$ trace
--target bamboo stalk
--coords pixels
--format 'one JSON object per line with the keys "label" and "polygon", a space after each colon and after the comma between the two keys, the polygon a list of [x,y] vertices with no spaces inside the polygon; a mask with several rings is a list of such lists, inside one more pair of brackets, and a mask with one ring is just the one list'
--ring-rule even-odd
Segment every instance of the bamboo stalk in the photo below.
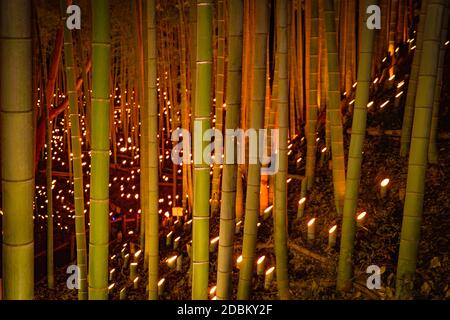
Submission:
{"label": "bamboo stalk", "polygon": [[109,0],[97,0],[92,3],[92,44],[93,78],[92,107],[91,158],[92,164],[90,198],[90,224],[89,251],[90,255],[89,264],[89,300],[106,300],[108,296],[108,264],[109,258],[108,254],[109,234],[109,156],[110,148],[109,141],[110,99],[109,95],[110,89],[110,25]]}
{"label": "bamboo stalk", "polygon": [[288,272],[287,227],[287,176],[288,158],[287,154],[288,126],[288,97],[289,93],[288,76],[288,68],[287,23],[288,15],[287,4],[287,0],[277,0],[276,4],[277,20],[277,61],[279,65],[278,70],[278,95],[277,99],[279,138],[278,164],[278,171],[275,177],[274,220],[274,237],[276,261],[276,272],[277,284],[279,295],[282,300],[290,299]]}
{"label": "bamboo stalk", "polygon": [[345,163],[343,145],[343,139],[342,118],[340,106],[339,77],[339,67],[338,56],[336,46],[335,24],[334,15],[333,0],[325,0],[324,21],[325,19],[325,32],[327,40],[328,70],[328,97],[327,110],[330,120],[331,146],[333,171],[333,179],[334,193],[337,213],[341,215],[345,191]]}
{"label": "bamboo stalk", "polygon": [[209,205],[210,183],[209,166],[203,157],[203,152],[207,145],[203,138],[204,132],[210,128],[212,66],[212,0],[197,0],[197,53],[196,80],[194,122],[194,141],[193,145],[194,163],[194,200],[193,223],[193,262],[192,285],[192,299],[196,300],[203,299],[207,299],[208,295],[209,259]]}
{"label": "bamboo stalk", "polygon": [[[355,220],[359,190],[363,147],[366,130],[367,104],[369,100],[369,93],[371,81],[371,67],[375,33],[375,30],[371,30],[365,27],[368,15],[364,12],[363,26],[361,32],[361,42],[359,56],[358,76],[357,77],[358,85],[356,91],[355,107],[353,115],[352,132],[349,153],[345,197],[343,211],[342,234],[337,279],[337,290],[346,290],[350,288],[352,281],[351,277],[352,273],[352,264],[354,247],[355,229],[356,229]],[[378,4],[378,0],[364,0],[364,7]]]}
{"label": "bamboo stalk", "polygon": [[4,0],[0,2],[0,64],[2,68],[0,74],[0,125],[2,141],[1,145],[2,163],[2,183],[3,237],[2,246],[3,258],[2,262],[3,272],[3,297],[7,300],[32,300],[34,295],[34,274],[33,269],[34,261],[33,216],[34,184],[34,109],[32,99],[32,63],[31,14],[31,2],[27,0],[12,1]]}
{"label": "bamboo stalk", "polygon": [[423,36],[423,51],[421,57],[417,86],[417,93],[415,101],[414,119],[412,133],[411,146],[409,159],[405,201],[404,208],[396,280],[396,296],[403,299],[411,296],[416,267],[419,243],[419,238],[422,217],[427,159],[427,155],[432,115],[433,100],[440,47],[441,33],[446,0],[429,0],[427,10],[425,26]]}
{"label": "bamboo stalk", "polygon": [[[220,222],[217,277],[217,288],[216,295],[218,300],[226,300],[230,299],[232,291],[232,269],[234,244],[236,195],[237,175],[236,154],[232,159],[226,151],[230,142],[234,151],[237,144],[234,140],[232,142],[226,139],[225,146],[222,186],[222,199],[220,211]],[[243,0],[228,0],[228,12],[233,21],[227,25],[228,50],[228,56],[229,62],[227,71],[226,90],[226,108],[225,129],[237,129],[239,123],[239,119],[241,100],[241,94],[243,31]]]}
{"label": "bamboo stalk", "polygon": [[[240,271],[237,298],[241,300],[248,299],[250,295],[255,253],[257,229],[257,223],[260,209],[259,204],[260,180],[261,173],[260,171],[261,165],[256,154],[250,154],[249,158],[247,188],[246,198],[244,227],[243,250],[242,254],[243,258]],[[253,83],[252,90],[252,95],[250,103],[250,128],[257,130],[263,128],[264,118],[265,86],[266,64],[266,51],[268,31],[269,14],[268,1],[250,1],[255,9],[258,4],[258,10],[250,11],[255,13],[254,44],[254,48],[252,72]]]}

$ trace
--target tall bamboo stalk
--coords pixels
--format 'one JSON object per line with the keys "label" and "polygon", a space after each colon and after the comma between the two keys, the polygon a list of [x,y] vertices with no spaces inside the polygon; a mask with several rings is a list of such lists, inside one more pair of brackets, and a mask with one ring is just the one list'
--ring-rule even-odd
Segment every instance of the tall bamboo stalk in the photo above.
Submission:
{"label": "tall bamboo stalk", "polygon": [[415,40],[415,50],[409,78],[407,94],[404,112],[401,136],[400,154],[403,158],[408,154],[411,138],[411,132],[413,121],[414,109],[414,105],[417,89],[418,74],[419,70],[422,53],[423,43],[423,34],[425,26],[425,22],[427,11],[427,4],[429,0],[423,0],[420,15],[419,23]]}
{"label": "tall bamboo stalk", "polygon": [[317,93],[318,63],[318,19],[319,21],[318,12],[318,0],[311,0],[311,12],[310,51],[309,57],[310,61],[309,68],[309,90],[307,110],[307,122],[306,126],[307,138],[306,171],[305,173],[306,179],[306,189],[311,189],[314,181],[316,157],[316,134],[317,112],[318,107],[317,98],[318,91]]}
{"label": "tall bamboo stalk", "polygon": [[91,156],[92,161],[90,204],[90,236],[89,251],[90,255],[89,264],[89,300],[106,300],[108,296],[108,272],[109,218],[109,159],[110,145],[109,140],[110,106],[109,88],[110,84],[110,25],[109,0],[97,0],[91,3],[92,9],[92,43],[93,67],[92,101]]}
{"label": "tall bamboo stalk", "polygon": [[210,128],[212,65],[212,0],[197,0],[197,54],[195,102],[194,119],[194,141],[193,145],[194,165],[194,200],[193,223],[193,266],[192,289],[192,299],[196,300],[203,299],[207,299],[208,295],[209,257],[209,207],[210,181],[209,166],[203,157],[203,152],[208,144],[203,139],[204,132]]}
{"label": "tall bamboo stalk", "polygon": [[158,299],[158,286],[159,248],[159,217],[158,213],[159,181],[158,177],[159,171],[158,167],[159,159],[159,145],[157,136],[158,128],[158,115],[157,92],[156,82],[157,76],[157,71],[156,52],[157,48],[156,33],[156,0],[147,0],[145,6],[147,35],[146,42],[146,52],[145,69],[147,73],[145,78],[146,82],[145,101],[145,107],[147,108],[148,138],[149,143],[148,148],[148,211],[146,217],[147,221],[146,226],[146,235],[149,255],[148,262],[149,286],[148,284],[149,299],[154,300]]}
{"label": "tall bamboo stalk", "polygon": [[[75,226],[77,253],[77,265],[79,269],[79,287],[78,296],[79,300],[87,300],[87,261],[86,244],[85,223],[84,206],[83,177],[81,151],[81,140],[79,124],[79,120],[78,99],[76,85],[76,79],[72,33],[68,28],[64,28],[64,51],[67,93],[69,100],[69,115],[71,127],[70,131],[71,135],[71,140],[73,168],[74,196],[75,218]],[[67,0],[60,1],[64,26],[66,18],[65,9],[67,5]]]}
{"label": "tall bamboo stalk", "polygon": [[435,164],[438,162],[438,158],[437,137],[438,131],[439,109],[441,98],[442,81],[443,77],[444,65],[446,50],[445,42],[447,41],[448,26],[449,8],[448,3],[445,9],[442,27],[441,35],[441,39],[439,59],[437,73],[437,77],[434,95],[432,117],[430,136],[430,140],[428,150],[428,161]]}
{"label": "tall bamboo stalk", "polygon": [[[215,82],[215,128],[221,132],[223,127],[223,114],[224,92],[225,53],[225,19],[224,14],[225,8],[223,0],[217,0],[217,25],[218,31],[217,44],[217,64]],[[211,215],[216,214],[220,206],[220,189],[219,191],[221,176],[221,171],[220,164],[215,161],[213,168],[212,188],[211,197]],[[215,139],[215,152],[222,148],[220,141],[220,139]],[[214,160],[220,160],[219,158]]]}
{"label": "tall bamboo stalk", "polygon": [[411,144],[409,159],[405,201],[404,207],[396,281],[396,296],[400,298],[406,298],[411,295],[417,260],[424,198],[425,178],[427,163],[427,154],[429,141],[433,102],[436,82],[439,52],[444,11],[446,0],[429,0],[427,10],[423,39],[423,50],[420,63],[417,86]]}
{"label": "tall bamboo stalk", "polygon": [[327,112],[330,118],[331,148],[332,153],[333,179],[334,193],[336,205],[336,210],[338,214],[342,213],[343,202],[345,193],[345,166],[343,142],[343,137],[342,118],[340,106],[339,77],[339,65],[336,41],[334,9],[333,0],[325,0],[324,18],[326,39],[327,43],[328,67],[328,95]]}
{"label": "tall bamboo stalk", "polygon": [[16,1],[2,0],[0,4],[0,65],[2,66],[0,74],[0,126],[2,141],[1,145],[2,163],[2,175],[3,245],[2,249],[3,255],[3,294],[5,300],[32,300],[34,293],[34,270],[33,208],[34,192],[34,116],[32,100],[32,51],[31,28],[31,2],[27,0],[20,0]]}
{"label": "tall bamboo stalk", "polygon": [[[237,299],[248,299],[250,295],[252,279],[257,236],[257,223],[260,210],[259,201],[261,166],[257,154],[249,154],[248,176],[245,211],[244,232],[242,254],[243,258],[240,269]],[[259,130],[263,127],[264,119],[264,113],[265,93],[266,83],[265,79],[266,73],[266,52],[269,18],[268,2],[266,0],[260,1],[254,0],[250,2],[256,10],[250,11],[255,14],[254,41],[254,49],[252,71],[253,84],[250,105],[250,123],[249,127],[255,130]]]}
{"label": "tall bamboo stalk", "polygon": [[[222,199],[220,213],[220,222],[217,277],[217,289],[216,294],[218,299],[222,300],[226,300],[230,299],[232,291],[232,270],[234,242],[235,222],[235,216],[237,175],[236,154],[232,159],[226,151],[229,143],[233,145],[233,150],[236,150],[236,142],[225,139],[225,147],[222,186]],[[228,12],[233,21],[227,25],[228,50],[228,64],[226,86],[226,109],[225,130],[231,129],[234,130],[238,128],[241,100],[242,61],[243,35],[243,0],[228,0]]]}
{"label": "tall bamboo stalk", "polygon": [[288,272],[287,227],[287,184],[288,154],[287,142],[288,138],[288,97],[289,93],[288,76],[288,57],[287,34],[287,0],[277,0],[276,4],[277,20],[277,47],[278,79],[278,94],[277,101],[279,133],[278,170],[275,177],[274,218],[274,237],[276,261],[276,274],[278,290],[280,298],[285,300],[290,298]]}
{"label": "tall bamboo stalk", "polygon": [[[352,263],[355,233],[355,219],[361,171],[362,153],[366,128],[367,106],[369,99],[369,93],[371,77],[371,67],[374,43],[375,31],[365,27],[367,19],[367,15],[365,13],[363,26],[361,29],[361,40],[359,56],[358,74],[357,78],[358,84],[356,91],[355,108],[354,107],[351,139],[348,160],[348,166],[344,205],[343,210],[342,235],[338,269],[337,286],[338,290],[349,289],[351,286]],[[378,0],[364,0],[364,9],[369,6],[378,4]]]}

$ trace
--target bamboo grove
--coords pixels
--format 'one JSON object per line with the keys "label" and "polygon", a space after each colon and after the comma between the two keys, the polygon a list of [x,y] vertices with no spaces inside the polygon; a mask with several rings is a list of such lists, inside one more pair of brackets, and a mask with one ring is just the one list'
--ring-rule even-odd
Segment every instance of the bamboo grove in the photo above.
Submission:
{"label": "bamboo grove", "polygon": [[[377,299],[410,299],[427,290],[417,279],[424,253],[422,231],[430,214],[429,174],[447,171],[448,123],[450,113],[445,98],[449,18],[449,3],[445,0],[83,0],[0,0],[0,122],[2,265],[0,286],[3,300],[46,299],[73,280],[71,298],[83,300],[180,298],[198,300],[325,298],[304,295],[311,283],[298,264],[316,263],[314,268],[326,270],[326,298],[349,298],[355,290]],[[386,275],[381,293],[366,293],[367,266],[381,264]],[[388,145],[396,162],[377,163],[371,159],[375,144]],[[367,242],[377,242],[378,247],[393,243],[388,258],[368,252]],[[378,211],[385,212],[389,227],[371,217]],[[394,167],[405,169],[394,178]],[[79,19],[80,27],[68,28]],[[65,281],[75,269],[74,279]],[[433,219],[447,219],[437,213]]]}

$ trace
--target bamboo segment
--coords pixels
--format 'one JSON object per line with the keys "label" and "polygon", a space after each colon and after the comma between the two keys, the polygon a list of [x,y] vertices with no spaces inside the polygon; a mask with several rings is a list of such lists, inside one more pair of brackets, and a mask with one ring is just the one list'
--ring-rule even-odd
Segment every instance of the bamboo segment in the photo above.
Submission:
{"label": "bamboo segment", "polygon": [[288,158],[287,154],[288,150],[287,146],[288,134],[288,97],[289,93],[288,78],[288,57],[287,34],[287,0],[277,0],[276,6],[277,18],[277,61],[279,65],[278,70],[278,94],[277,101],[279,134],[278,171],[275,177],[274,218],[274,237],[276,260],[276,276],[279,295],[282,300],[290,299],[288,276],[287,225],[287,176]]}
{"label": "bamboo segment", "polygon": [[[218,27],[217,66],[215,82],[215,128],[222,133],[223,123],[224,84],[225,58],[225,35],[224,0],[217,0],[217,23]],[[217,213],[220,206],[220,192],[219,188],[220,186],[221,170],[219,162],[215,162],[222,159],[215,159],[213,167],[212,189],[211,200],[211,216]],[[217,158],[218,152],[222,147],[219,139],[215,139],[215,153]]]}
{"label": "bamboo segment", "polygon": [[[367,104],[369,100],[369,92],[371,81],[371,67],[374,44],[375,30],[371,30],[365,27],[362,28],[360,49],[358,62],[359,62],[357,79],[358,85],[356,91],[355,107],[353,117],[352,130],[348,160],[348,167],[343,212],[342,235],[338,269],[337,286],[337,290],[348,290],[351,286],[352,263],[355,233],[355,223],[356,209],[359,192],[363,146],[366,128],[367,108]],[[378,4],[378,0],[364,0],[364,7]],[[365,25],[367,20],[367,14],[364,14],[363,25]]]}
{"label": "bamboo segment", "polygon": [[317,101],[318,71],[318,6],[318,0],[312,0],[311,5],[310,53],[309,78],[309,92],[307,110],[307,123],[306,127],[307,137],[306,136],[307,144],[306,167],[306,186],[307,190],[311,189],[313,185],[315,173],[316,153],[316,133],[317,113],[318,105]]}
{"label": "bamboo segment", "polygon": [[156,33],[156,0],[149,0],[145,2],[146,10],[146,25],[147,31],[145,59],[146,70],[145,99],[144,106],[148,109],[146,122],[148,123],[148,157],[147,161],[148,173],[148,210],[146,214],[146,243],[148,247],[148,269],[149,283],[148,287],[149,295],[149,299],[154,300],[158,299],[158,285],[159,247],[159,221],[158,210],[159,188],[158,170],[159,156],[159,145],[157,136],[158,128],[158,115],[157,92],[156,81],[157,77],[156,46],[157,48]]}
{"label": "bamboo segment", "polygon": [[411,295],[417,259],[423,208],[427,155],[432,114],[433,100],[439,56],[442,25],[446,0],[429,0],[427,9],[426,20],[423,37],[423,46],[418,77],[411,145],[408,167],[408,172],[400,244],[396,282],[396,296],[403,299]]}
{"label": "bamboo segment", "polygon": [[[216,295],[218,300],[226,300],[230,299],[232,291],[232,271],[235,225],[235,216],[237,176],[236,154],[232,159],[226,151],[229,144],[232,144],[234,150],[236,150],[236,142],[225,139],[225,147],[222,186],[222,199],[220,211],[220,221],[219,242],[217,276],[217,286]],[[239,120],[241,101],[241,96],[243,32],[243,0],[228,0],[228,10],[229,16],[233,18],[233,23],[227,24],[228,52],[228,64],[226,86],[226,109],[225,130],[229,129],[236,130],[239,124]]]}
{"label": "bamboo segment", "polygon": [[418,26],[415,44],[416,46],[412,64],[408,86],[407,94],[403,118],[401,139],[400,154],[403,158],[408,154],[411,138],[411,131],[413,122],[414,108],[415,97],[416,98],[418,74],[421,60],[423,44],[423,34],[425,26],[425,22],[427,11],[427,4],[429,0],[423,0],[420,15],[419,25]]}
{"label": "bamboo segment", "polygon": [[444,67],[444,63],[446,50],[445,42],[447,41],[449,9],[448,3],[446,8],[445,8],[443,21],[441,35],[441,39],[439,59],[437,73],[437,77],[434,96],[431,127],[430,130],[430,140],[428,150],[428,159],[429,163],[438,163],[438,153],[437,142],[439,109],[441,98],[442,83]]}
{"label": "bamboo segment", "polygon": [[[259,201],[261,166],[257,154],[249,154],[248,174],[245,213],[242,260],[238,287],[237,299],[249,299],[251,289],[256,243],[257,227],[257,223],[260,210]],[[264,118],[264,113],[265,93],[266,83],[265,79],[266,73],[266,51],[268,32],[269,17],[268,2],[259,0],[250,2],[257,10],[251,11],[255,13],[254,47],[252,76],[253,80],[252,95],[250,103],[250,128],[257,130],[263,128]]]}
{"label": "bamboo segment", "polygon": [[194,117],[194,141],[193,145],[194,163],[194,199],[193,222],[193,264],[192,287],[192,299],[197,300],[206,300],[208,296],[209,256],[209,207],[210,183],[209,166],[206,162],[203,156],[203,151],[207,147],[207,143],[203,139],[203,135],[210,126],[212,67],[212,0],[197,0],[197,48],[195,104]]}
{"label": "bamboo segment", "polygon": [[91,160],[92,165],[91,179],[90,202],[89,273],[89,300],[108,300],[108,273],[109,217],[109,158],[110,146],[109,142],[110,98],[110,35],[109,0],[97,0],[92,3],[92,59],[93,63],[92,70],[93,74],[92,97]]}
{"label": "bamboo segment", "polygon": [[3,248],[3,298],[9,300],[32,300],[34,295],[34,275],[33,271],[34,261],[33,217],[34,182],[34,116],[32,100],[32,51],[31,28],[31,2],[27,0],[19,0],[15,1],[1,0],[0,5],[0,65],[2,66],[0,74],[0,126],[2,141],[1,145],[2,163],[2,172]]}
{"label": "bamboo segment", "polygon": [[328,92],[328,97],[327,112],[330,117],[331,149],[332,154],[333,176],[333,182],[337,214],[342,214],[342,210],[345,191],[345,165],[343,145],[343,137],[342,118],[340,106],[339,77],[339,64],[336,43],[335,20],[334,15],[333,0],[325,0],[325,7],[324,11],[325,23],[325,31],[327,43],[328,61],[328,81],[329,85]]}
{"label": "bamboo segment", "polygon": [[[81,140],[79,124],[79,120],[78,99],[76,85],[76,80],[72,34],[68,28],[64,28],[64,50],[67,92],[69,100],[69,115],[71,127],[70,131],[71,137],[73,178],[74,184],[75,229],[76,236],[77,256],[77,265],[79,269],[79,287],[78,296],[79,300],[87,300],[87,261],[86,244],[85,223],[84,206],[83,177],[81,151]],[[62,16],[65,16],[66,0],[61,0],[61,4]],[[62,19],[65,26],[65,18]]]}

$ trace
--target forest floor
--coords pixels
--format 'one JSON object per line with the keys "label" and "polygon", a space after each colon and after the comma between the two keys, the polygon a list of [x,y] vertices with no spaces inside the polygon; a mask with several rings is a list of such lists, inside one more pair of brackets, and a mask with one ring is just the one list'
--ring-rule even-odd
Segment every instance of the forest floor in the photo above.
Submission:
{"label": "forest floor", "polygon": [[[355,246],[353,290],[347,293],[338,293],[335,289],[336,272],[339,244],[339,232],[336,247],[332,250],[327,246],[329,228],[336,224],[340,227],[340,217],[335,216],[331,172],[326,165],[317,169],[314,187],[309,193],[304,215],[300,220],[296,220],[300,189],[300,180],[293,179],[288,185],[289,247],[289,267],[290,289],[294,299],[386,299],[393,298],[400,232],[403,210],[403,200],[406,182],[407,160],[398,157],[399,139],[388,136],[367,138],[364,149],[358,212],[366,211],[367,215],[357,229]],[[439,143],[440,154],[439,165],[428,165],[424,209],[414,294],[417,299],[450,299],[450,267],[449,254],[450,206],[450,142]],[[165,245],[165,236],[161,230],[160,257],[168,257],[178,254],[184,255],[184,263],[181,272],[169,268],[162,258],[160,273],[165,279],[165,290],[161,299],[190,299],[189,272],[189,259],[186,252],[186,244],[190,239],[190,229],[180,228],[175,231],[182,238],[179,248],[175,250]],[[124,242],[117,240],[112,243],[110,255],[116,254],[116,258],[110,261],[110,270],[116,267],[115,286],[111,294],[111,299],[118,299],[120,289],[126,286],[128,299],[145,299],[145,281],[141,281],[138,289],[133,289],[132,282],[129,278],[129,267],[122,270],[123,258],[120,253]],[[37,299],[76,299],[76,290],[69,290],[66,285],[67,275],[64,269],[59,269],[56,274],[58,287],[54,290],[47,290],[45,278],[36,287]],[[258,244],[256,257],[266,255],[266,266],[274,265],[273,232],[272,219],[265,219],[258,230]],[[366,286],[367,277],[366,268],[371,265],[378,265],[382,271],[382,289],[369,291]],[[270,290],[264,290],[262,276],[254,278],[253,299],[277,299],[275,280]],[[312,242],[306,241],[306,223],[312,216],[316,218],[316,239]],[[210,256],[210,285],[215,285],[217,254],[216,250]],[[388,176],[390,180],[389,189],[385,198],[381,199],[378,190],[379,182]],[[211,223],[211,238],[218,234],[218,217],[213,217]],[[138,275],[142,279],[146,279],[148,275],[143,271],[141,254]],[[242,227],[235,239],[236,244],[242,244]],[[235,267],[233,286],[237,289],[238,271]],[[236,245],[234,260],[240,255],[241,246]],[[305,147],[298,142],[293,149],[299,151]],[[297,169],[293,163],[289,172],[295,174]],[[140,243],[135,235],[129,242]]]}

